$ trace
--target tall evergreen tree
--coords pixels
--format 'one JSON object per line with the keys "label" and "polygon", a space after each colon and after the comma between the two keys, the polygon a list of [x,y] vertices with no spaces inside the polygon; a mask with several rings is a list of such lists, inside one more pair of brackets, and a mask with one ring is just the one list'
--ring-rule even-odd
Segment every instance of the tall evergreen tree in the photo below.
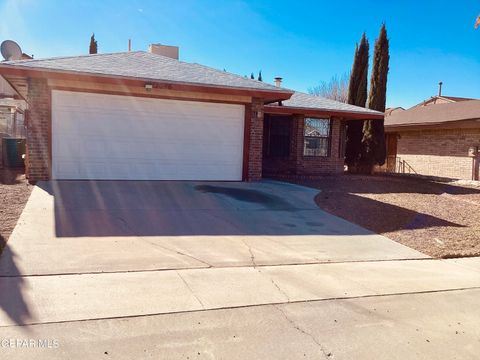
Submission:
{"label": "tall evergreen tree", "polygon": [[251,79],[255,79],[253,72],[252,72],[250,77]]}
{"label": "tall evergreen tree", "polygon": [[97,54],[97,40],[96,42],[95,37],[94,33],[93,33],[90,40],[89,50],[89,54]]}
{"label": "tall evergreen tree", "polygon": [[[367,99],[368,69],[369,55],[369,43],[364,32],[359,45],[356,45],[354,59],[349,83],[348,96],[348,103],[353,105],[365,107]],[[357,120],[352,120],[347,122],[345,155],[345,160],[350,172],[356,170],[355,167],[358,163],[362,152],[363,121]]]}
{"label": "tall evergreen tree", "polygon": [[[389,67],[389,42],[385,25],[384,23],[380,30],[379,36],[375,42],[373,63],[368,102],[368,108],[381,112],[385,112],[386,100],[386,94],[387,78]],[[384,120],[369,120],[364,123],[362,145],[363,149],[361,162],[371,167],[376,164],[381,165],[385,164],[386,153],[386,149],[384,127]]]}
{"label": "tall evergreen tree", "polygon": [[257,81],[258,80],[259,81],[263,81],[262,77],[262,73],[260,69],[259,73]]}

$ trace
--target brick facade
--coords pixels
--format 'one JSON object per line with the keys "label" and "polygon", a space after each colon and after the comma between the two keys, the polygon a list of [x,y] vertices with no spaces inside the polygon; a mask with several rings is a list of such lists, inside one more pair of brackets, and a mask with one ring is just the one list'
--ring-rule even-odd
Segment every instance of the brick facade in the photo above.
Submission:
{"label": "brick facade", "polygon": [[472,179],[472,158],[467,156],[469,147],[474,146],[480,146],[480,128],[477,129],[456,129],[434,130],[407,131],[398,133],[397,148],[397,159],[404,161],[418,174],[432,176],[463,179]]}
{"label": "brick facade", "polygon": [[[264,107],[262,99],[254,98],[251,104],[246,105],[246,148],[244,154],[247,158],[245,165],[245,181],[257,181],[262,179],[262,170],[266,172],[266,176],[292,176],[303,177],[315,175],[342,173],[344,161],[339,152],[341,121],[337,119],[332,119],[331,128],[331,134],[330,153],[328,157],[303,157],[303,147],[304,115],[293,116],[292,127],[291,149],[289,158],[267,162],[263,157]],[[29,106],[27,120],[27,175],[30,182],[49,179],[51,174],[51,91],[45,79],[33,79],[28,80],[28,100]]]}
{"label": "brick facade", "polygon": [[259,181],[262,177],[262,165],[263,131],[264,109],[263,101],[260,99],[253,98],[250,111],[247,111],[248,117],[246,121],[250,120],[250,123],[248,127],[248,132],[249,140],[247,141],[248,151],[248,167],[246,181]]}
{"label": "brick facade", "polygon": [[26,128],[27,148],[26,174],[30,182],[35,182],[39,180],[46,180],[50,178],[51,170],[51,150],[50,146],[51,116],[51,107],[50,90],[45,79],[39,79],[33,78],[28,80],[28,102],[29,106],[27,116]]}
{"label": "brick facade", "polygon": [[331,124],[331,138],[329,152],[329,156],[324,157],[316,156],[304,156],[304,115],[294,115],[292,121],[292,135],[290,141],[290,155],[286,158],[264,158],[264,171],[266,177],[275,177],[284,178],[288,177],[297,178],[307,178],[312,176],[338,174],[343,173],[344,169],[344,158],[341,149],[340,143],[342,138],[341,136],[342,122],[338,119],[332,117]]}

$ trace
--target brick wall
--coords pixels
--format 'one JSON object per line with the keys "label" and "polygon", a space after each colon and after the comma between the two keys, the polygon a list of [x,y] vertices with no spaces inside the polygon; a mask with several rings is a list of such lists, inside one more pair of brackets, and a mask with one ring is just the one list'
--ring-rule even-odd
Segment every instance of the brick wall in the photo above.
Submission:
{"label": "brick wall", "polygon": [[288,158],[270,159],[264,159],[267,163],[263,165],[267,176],[276,177],[290,177],[307,178],[311,176],[336,174],[343,173],[344,169],[344,163],[343,154],[340,154],[341,122],[339,119],[332,119],[331,126],[331,134],[330,153],[328,157],[320,157],[304,156],[304,115],[294,115],[292,123],[292,131],[290,156]]}
{"label": "brick wall", "polygon": [[254,98],[251,105],[251,111],[247,112],[249,115],[249,119],[246,119],[246,121],[250,120],[249,128],[248,159],[247,181],[256,181],[261,180],[262,176],[263,130],[264,109],[262,100]]}
{"label": "brick wall", "polygon": [[27,141],[27,176],[30,182],[49,179],[51,163],[50,154],[50,146],[49,141],[50,137],[51,115],[51,109],[50,90],[45,79],[29,79],[28,86],[28,101],[29,105],[27,119],[27,129],[26,133]]}
{"label": "brick wall", "polygon": [[434,130],[409,131],[401,132],[397,144],[397,157],[407,162],[413,169],[417,173],[423,175],[464,179],[471,179],[472,173],[472,158],[467,156],[469,146],[480,146],[480,128],[478,129],[456,129]]}

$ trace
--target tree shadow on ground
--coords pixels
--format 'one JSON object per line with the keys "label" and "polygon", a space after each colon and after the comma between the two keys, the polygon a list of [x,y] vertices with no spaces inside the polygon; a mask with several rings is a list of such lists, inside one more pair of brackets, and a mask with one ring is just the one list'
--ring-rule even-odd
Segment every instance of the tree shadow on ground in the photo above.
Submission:
{"label": "tree shadow on ground", "polygon": [[315,201],[321,208],[330,213],[377,233],[385,233],[400,230],[409,230],[430,228],[437,227],[466,227],[463,225],[452,222],[433,216],[394,205],[350,193],[329,191],[331,192],[321,192],[316,196]]}
{"label": "tree shadow on ground", "polygon": [[[0,308],[15,324],[20,325],[30,322],[32,318],[32,313],[25,299],[23,291],[26,285],[25,280],[17,266],[16,263],[17,254],[7,246],[4,238],[0,234],[0,241],[3,246],[3,250],[0,255],[1,268],[8,269],[8,274],[0,273]],[[0,322],[0,326],[8,325]]]}
{"label": "tree shadow on ground", "polygon": [[404,176],[372,175],[358,175],[346,174],[339,176],[327,176],[313,180],[307,180],[296,182],[309,187],[316,188],[323,191],[336,190],[340,187],[347,188],[349,193],[367,193],[376,194],[399,193],[407,193],[434,194],[439,195],[444,193],[457,195],[480,194],[480,189],[449,184],[447,181],[438,181],[413,177]]}

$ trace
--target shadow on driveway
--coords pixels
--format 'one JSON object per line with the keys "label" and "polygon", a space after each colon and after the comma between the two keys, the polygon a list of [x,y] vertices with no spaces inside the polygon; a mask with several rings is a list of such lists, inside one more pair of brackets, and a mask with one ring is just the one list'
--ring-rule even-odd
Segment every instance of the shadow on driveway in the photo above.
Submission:
{"label": "shadow on driveway", "polygon": [[[299,197],[301,187],[282,183],[273,183],[268,186],[243,183],[213,183],[142,181],[59,181],[43,183],[38,186],[54,196],[55,231],[57,237],[108,236],[134,236],[255,235],[371,235],[370,231],[321,211],[314,203],[309,189],[302,190],[310,196]],[[412,222],[411,226],[461,226],[450,222],[421,213],[422,222]],[[400,211],[413,218],[420,215],[409,210],[390,205],[382,208],[382,212],[388,212],[390,206],[393,213]],[[379,205],[366,200],[368,206]]]}

